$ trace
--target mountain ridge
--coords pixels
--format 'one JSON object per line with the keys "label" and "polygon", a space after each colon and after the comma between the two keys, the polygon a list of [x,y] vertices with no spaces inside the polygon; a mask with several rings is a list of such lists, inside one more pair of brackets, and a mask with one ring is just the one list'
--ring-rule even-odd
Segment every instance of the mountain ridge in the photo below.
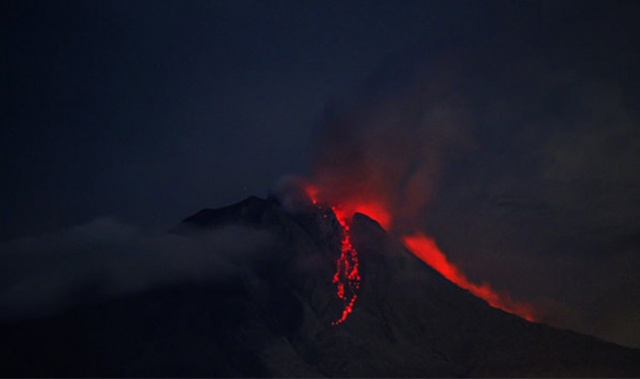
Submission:
{"label": "mountain ridge", "polygon": [[330,209],[309,204],[295,209],[285,209],[277,198],[251,197],[228,207],[200,210],[169,231],[191,238],[232,225],[241,225],[268,231],[276,236],[274,244],[250,261],[241,261],[241,273],[231,277],[214,277],[205,282],[174,285],[87,305],[80,305],[64,313],[39,319],[26,319],[0,325],[0,336],[5,342],[0,350],[3,376],[158,376],[395,377],[570,376],[572,377],[640,376],[640,350],[626,348],[591,337],[530,322],[494,308],[448,281],[404,248],[400,242],[383,230],[377,222],[362,214],[354,214],[351,230],[353,244],[358,252],[362,280],[353,311],[343,324],[331,326],[344,308],[332,279],[340,252],[341,227]]}

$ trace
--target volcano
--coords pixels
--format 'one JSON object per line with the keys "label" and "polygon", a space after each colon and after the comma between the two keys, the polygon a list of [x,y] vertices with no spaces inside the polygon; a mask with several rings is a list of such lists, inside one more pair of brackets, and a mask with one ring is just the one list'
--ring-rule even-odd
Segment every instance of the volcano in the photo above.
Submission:
{"label": "volcano", "polygon": [[[302,202],[294,207],[285,206],[280,199],[251,197],[241,202],[221,209],[205,209],[189,217],[168,232],[195,240],[218,229],[234,226],[258,229],[274,236],[274,243],[250,258],[240,257],[235,272],[196,281],[172,284],[124,296],[91,298],[91,288],[84,295],[85,301],[55,315],[4,322],[0,327],[0,375],[17,377],[97,377],[221,377],[497,377],[521,376],[592,377],[640,377],[640,351],[601,341],[596,338],[531,322],[496,308],[445,278],[411,253],[373,219],[357,212],[350,221],[347,240],[344,225],[332,209]],[[336,271],[345,255],[345,243],[358,254],[343,268]],[[351,275],[356,262],[357,275]]]}

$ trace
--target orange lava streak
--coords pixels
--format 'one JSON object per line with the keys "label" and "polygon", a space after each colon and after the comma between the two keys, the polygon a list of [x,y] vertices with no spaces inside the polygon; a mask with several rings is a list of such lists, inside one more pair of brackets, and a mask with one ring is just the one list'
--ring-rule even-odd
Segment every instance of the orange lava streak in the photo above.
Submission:
{"label": "orange lava streak", "polygon": [[[352,218],[355,213],[352,207],[347,208],[332,206],[331,208],[341,228],[342,233],[341,240],[341,254],[336,264],[336,270],[332,281],[337,287],[337,295],[345,304],[341,315],[339,319],[332,322],[332,325],[339,325],[347,319],[348,315],[352,313],[355,302],[357,299],[357,291],[360,287],[360,278],[357,252],[351,242],[350,225]],[[311,202],[316,206],[320,207],[318,199],[319,191],[316,187],[308,184],[304,189]],[[379,212],[378,214],[391,219],[386,212],[383,214]],[[369,209],[376,209],[375,204]]]}
{"label": "orange lava streak", "polygon": [[357,291],[360,286],[360,282],[361,278],[359,272],[357,252],[351,243],[349,219],[344,217],[346,215],[336,207],[331,207],[342,229],[341,250],[341,254],[337,263],[337,268],[333,278],[333,283],[337,284],[337,296],[344,301],[345,305],[341,317],[332,323],[332,325],[337,325],[345,321],[350,313],[352,313],[355,302],[357,298]]}
{"label": "orange lava streak", "polygon": [[506,293],[500,294],[493,290],[489,284],[485,283],[478,285],[470,282],[466,277],[455,265],[448,261],[446,257],[436,245],[434,240],[420,233],[402,237],[403,242],[408,249],[415,255],[437,271],[446,278],[460,287],[485,300],[491,306],[519,316],[529,321],[535,321],[533,308],[526,304],[516,302]]}

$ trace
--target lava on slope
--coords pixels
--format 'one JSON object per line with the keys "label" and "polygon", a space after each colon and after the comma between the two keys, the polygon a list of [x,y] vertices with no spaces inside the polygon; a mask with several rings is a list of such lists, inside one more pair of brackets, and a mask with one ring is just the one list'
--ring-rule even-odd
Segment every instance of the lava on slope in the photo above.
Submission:
{"label": "lava on slope", "polygon": [[514,301],[508,293],[497,293],[487,282],[480,285],[470,282],[460,269],[450,262],[438,247],[433,239],[421,233],[414,233],[416,234],[402,236],[402,242],[406,248],[419,258],[437,271],[447,279],[462,288],[467,290],[476,296],[483,299],[491,306],[519,316],[531,322],[535,321],[533,308],[530,305]]}
{"label": "lava on slope", "polygon": [[[331,209],[335,216],[341,228],[341,238],[340,245],[341,253],[336,264],[336,271],[333,277],[333,282],[337,287],[337,295],[345,304],[340,318],[332,322],[332,325],[338,325],[345,321],[350,313],[352,313],[354,304],[358,297],[357,292],[360,286],[360,277],[357,251],[353,246],[351,242],[350,223],[354,213],[348,212],[340,206],[331,206]],[[320,207],[317,199],[318,191],[316,187],[309,185],[304,189],[307,195],[314,205]]]}
{"label": "lava on slope", "polygon": [[344,301],[345,305],[341,317],[331,324],[337,325],[345,321],[348,316],[353,310],[354,304],[358,296],[357,291],[360,286],[360,276],[357,252],[351,242],[350,223],[348,219],[341,217],[341,212],[337,211],[337,207],[331,207],[342,229],[341,250],[341,254],[337,262],[337,268],[332,281],[337,285],[337,296]]}
{"label": "lava on slope", "polygon": [[[392,218],[391,213],[380,203],[371,200],[349,199],[330,206],[342,229],[341,254],[337,262],[337,268],[332,281],[337,285],[337,295],[345,304],[341,317],[331,324],[337,325],[345,321],[352,311],[358,296],[357,291],[360,286],[360,274],[358,270],[358,253],[351,243],[350,226],[354,213],[361,213],[378,222],[385,230],[390,231]],[[514,301],[508,292],[497,292],[486,282],[479,285],[469,281],[465,274],[454,264],[450,262],[444,254],[438,247],[433,239],[422,233],[418,232],[411,235],[401,235],[400,239],[406,248],[416,256],[439,273],[448,280],[487,302],[490,306],[518,316],[532,322],[536,321],[533,307],[527,304]],[[322,194],[319,187],[307,183],[304,189],[307,195],[314,205],[325,204],[321,199]]]}

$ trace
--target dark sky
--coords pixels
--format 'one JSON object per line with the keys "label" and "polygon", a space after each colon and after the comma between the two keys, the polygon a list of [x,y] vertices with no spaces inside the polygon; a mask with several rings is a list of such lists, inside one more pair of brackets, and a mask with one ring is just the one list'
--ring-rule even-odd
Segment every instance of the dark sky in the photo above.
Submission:
{"label": "dark sky", "polygon": [[[448,130],[426,133],[443,143],[423,146],[439,151],[437,182],[421,220],[453,260],[461,263],[472,279],[485,278],[525,299],[534,299],[556,323],[640,347],[640,285],[635,273],[640,267],[640,165],[640,77],[639,2],[539,1],[224,1],[24,1],[2,2],[2,86],[0,146],[0,242],[52,232],[108,217],[146,228],[167,229],[201,208],[224,206],[253,194],[265,196],[283,174],[309,175],[315,138],[337,112],[396,120],[419,109],[458,110],[456,120],[445,114],[442,119],[460,124],[462,138],[448,138]],[[365,122],[363,127],[345,126],[345,130],[366,131],[378,128]],[[393,125],[399,135],[413,136],[402,123]],[[411,90],[416,81],[428,89]]]}
{"label": "dark sky", "polygon": [[7,238],[86,222],[97,216],[112,215],[143,224],[170,225],[202,207],[226,204],[252,194],[264,195],[281,174],[305,172],[309,164],[310,129],[328,97],[363,79],[390,54],[433,28],[445,27],[437,15],[445,14],[457,23],[473,21],[475,9],[459,12],[442,4],[393,6],[384,2],[323,2],[197,1],[188,3],[157,1],[110,1],[103,2],[17,1],[3,5],[3,45],[2,176],[7,184],[2,189],[2,238]]}

